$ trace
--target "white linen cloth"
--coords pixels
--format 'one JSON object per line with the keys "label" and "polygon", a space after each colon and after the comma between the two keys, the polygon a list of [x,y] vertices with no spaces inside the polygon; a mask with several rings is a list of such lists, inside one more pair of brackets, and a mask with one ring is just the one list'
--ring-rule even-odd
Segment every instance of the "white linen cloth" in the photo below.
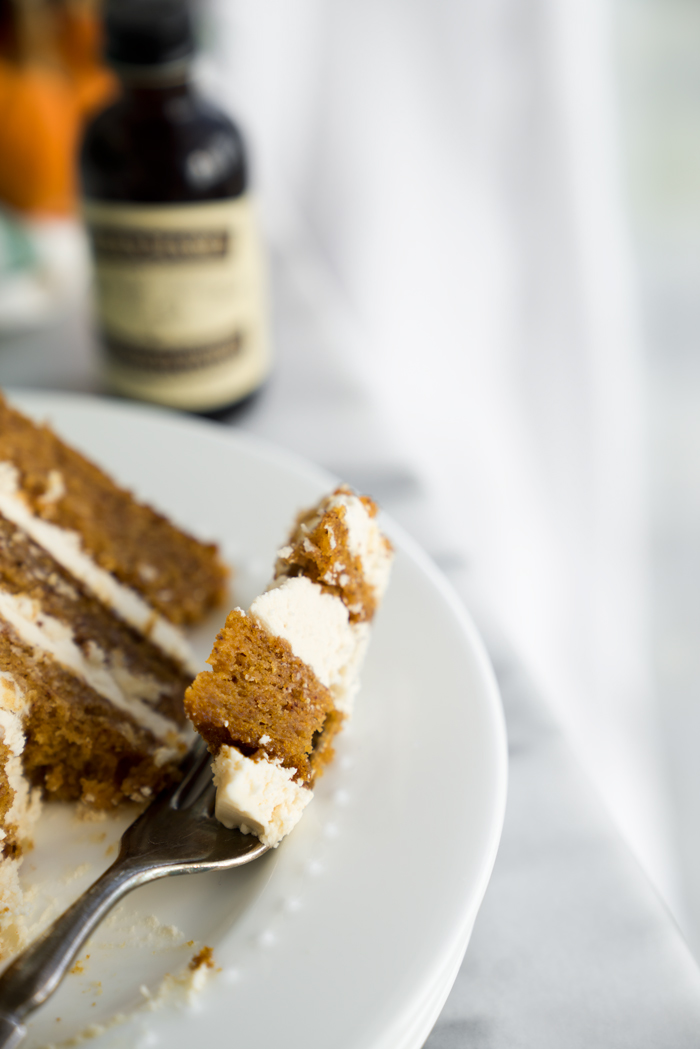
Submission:
{"label": "white linen cloth", "polygon": [[[568,731],[580,758],[656,883],[676,908],[675,875],[665,836],[665,791],[659,772],[648,658],[647,520],[641,367],[623,208],[619,197],[608,4],[600,0],[335,0],[210,0],[204,10],[206,51],[201,77],[243,123],[253,150],[255,176],[270,241],[288,256],[289,280],[296,280],[294,251],[300,268],[325,273],[326,290],[313,301],[337,299],[335,337],[348,368],[366,380],[401,453],[421,474],[439,511],[444,544],[468,561],[471,590],[489,605]],[[311,455],[306,439],[289,431],[286,442]]]}

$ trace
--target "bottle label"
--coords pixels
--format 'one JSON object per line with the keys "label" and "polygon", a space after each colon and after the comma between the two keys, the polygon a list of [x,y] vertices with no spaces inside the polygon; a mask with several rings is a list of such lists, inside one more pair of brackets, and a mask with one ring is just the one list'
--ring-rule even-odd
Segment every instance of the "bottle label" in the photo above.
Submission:
{"label": "bottle label", "polygon": [[191,410],[209,410],[241,399],[261,384],[270,368],[266,326],[263,264],[251,198],[245,195],[232,200],[171,205],[151,205],[85,202],[84,213],[93,250],[98,313],[106,350],[108,378],[113,388],[128,395]]}

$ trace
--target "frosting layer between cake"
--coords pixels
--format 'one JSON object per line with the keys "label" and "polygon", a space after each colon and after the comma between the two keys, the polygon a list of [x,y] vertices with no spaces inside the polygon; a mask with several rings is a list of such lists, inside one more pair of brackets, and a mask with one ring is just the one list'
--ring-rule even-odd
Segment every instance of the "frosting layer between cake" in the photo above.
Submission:
{"label": "frosting layer between cake", "polygon": [[[0,617],[12,626],[22,641],[54,658],[60,665],[72,672],[121,711],[128,714],[142,727],[153,733],[158,739],[174,741],[182,736],[177,724],[149,706],[147,699],[158,699],[164,684],[150,677],[133,673],[125,666],[111,660],[111,653],[104,652],[95,641],[89,645],[87,653],[76,644],[74,632],[71,627],[46,613],[37,602],[26,596],[0,591]],[[179,751],[174,748],[170,757],[176,757]]]}
{"label": "frosting layer between cake", "polygon": [[255,599],[248,612],[271,634],[285,639],[290,644],[293,654],[311,667],[321,683],[331,691],[337,709],[346,714],[350,713],[355,696],[359,688],[359,672],[369,638],[369,623],[351,623],[347,607],[339,597],[328,593],[304,575],[289,578],[285,577],[275,580],[267,592]]}

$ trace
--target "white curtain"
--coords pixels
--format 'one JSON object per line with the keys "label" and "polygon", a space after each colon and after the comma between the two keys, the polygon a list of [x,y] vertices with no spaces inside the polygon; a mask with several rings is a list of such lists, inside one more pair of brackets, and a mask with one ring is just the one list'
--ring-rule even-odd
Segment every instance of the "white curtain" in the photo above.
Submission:
{"label": "white curtain", "polygon": [[647,528],[643,386],[623,201],[620,197],[610,10],[604,0],[211,0],[205,9],[203,78],[242,121],[253,149],[254,172],[271,241],[280,241],[301,229],[358,323],[351,364],[363,378],[401,446],[429,485],[444,540],[467,556],[474,593],[490,606],[570,733],[576,751],[657,883],[675,904],[674,874],[665,839],[664,788],[659,774],[648,657]]}

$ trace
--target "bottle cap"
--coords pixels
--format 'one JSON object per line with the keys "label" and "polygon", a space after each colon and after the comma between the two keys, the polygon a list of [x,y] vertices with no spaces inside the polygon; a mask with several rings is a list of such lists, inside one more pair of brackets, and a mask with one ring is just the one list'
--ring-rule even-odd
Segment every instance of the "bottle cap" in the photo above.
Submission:
{"label": "bottle cap", "polygon": [[105,18],[106,60],[122,71],[156,71],[155,67],[180,65],[190,57],[194,49],[193,31],[188,6],[185,0],[112,0],[107,7]]}

